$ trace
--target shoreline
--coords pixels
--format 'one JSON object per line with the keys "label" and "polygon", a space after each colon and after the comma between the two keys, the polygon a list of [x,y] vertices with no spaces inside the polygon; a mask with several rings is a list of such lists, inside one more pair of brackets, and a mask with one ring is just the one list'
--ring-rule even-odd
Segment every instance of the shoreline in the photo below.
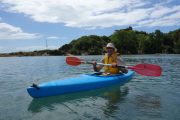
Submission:
{"label": "shoreline", "polygon": [[[0,52],[0,58],[3,57],[46,57],[46,56],[50,57],[53,56],[51,57],[56,56],[69,56],[67,55],[15,55],[1,54]],[[134,55],[155,55],[159,56],[164,55],[180,55],[180,54],[176,54],[174,53],[170,54],[164,53],[156,53],[154,54],[121,54],[120,56]],[[95,55],[73,55],[76,56],[93,56],[104,55],[102,54],[99,54]]]}

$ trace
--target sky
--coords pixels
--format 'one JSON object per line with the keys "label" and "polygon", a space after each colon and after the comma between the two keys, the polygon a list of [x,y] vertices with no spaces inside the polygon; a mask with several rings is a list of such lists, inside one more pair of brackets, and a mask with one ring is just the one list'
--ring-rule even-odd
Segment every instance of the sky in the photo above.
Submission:
{"label": "sky", "polygon": [[132,26],[134,30],[145,31],[149,33],[153,32],[158,29],[163,32],[167,32],[175,30],[180,28],[180,0],[0,0],[0,53],[6,53],[22,51],[28,51],[41,50],[46,49],[46,41],[47,43],[47,49],[57,49],[63,45],[69,43],[73,40],[85,35],[97,35],[102,36],[104,35],[109,36],[116,30],[123,29]]}

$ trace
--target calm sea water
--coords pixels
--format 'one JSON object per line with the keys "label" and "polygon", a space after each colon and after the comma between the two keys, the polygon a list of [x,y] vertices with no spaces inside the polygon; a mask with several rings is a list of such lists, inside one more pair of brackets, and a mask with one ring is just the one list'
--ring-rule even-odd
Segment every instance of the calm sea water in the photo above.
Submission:
{"label": "calm sea water", "polygon": [[[49,57],[16,57],[0,58],[0,120],[71,120],[153,120],[180,120],[180,55],[130,55],[128,56],[121,56],[127,65],[134,65],[138,63],[151,63],[160,65],[163,69],[162,77],[148,77],[135,74],[134,78],[129,82],[122,86],[116,85],[101,89],[59,96],[36,99],[31,98],[25,89],[33,83],[33,82],[40,83],[84,73],[92,73],[93,71],[91,65],[82,65],[75,67],[68,66],[65,62],[65,56]],[[80,56],[86,60],[100,60],[102,56]]]}

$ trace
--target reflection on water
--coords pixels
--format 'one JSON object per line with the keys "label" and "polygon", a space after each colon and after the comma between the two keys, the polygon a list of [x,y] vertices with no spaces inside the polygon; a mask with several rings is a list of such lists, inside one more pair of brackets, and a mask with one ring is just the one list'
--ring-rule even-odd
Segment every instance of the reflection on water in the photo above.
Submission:
{"label": "reflection on water", "polygon": [[120,105],[118,103],[122,101],[123,101],[123,97],[127,95],[129,91],[128,87],[122,87],[122,89],[117,89],[111,92],[108,92],[104,94],[106,98],[107,97],[108,98],[108,102],[106,104],[106,108],[104,109],[104,113],[108,115],[108,116],[111,115],[112,115],[112,113],[119,109],[118,105]]}
{"label": "reflection on water", "polygon": [[[69,103],[74,102],[72,103],[82,104],[86,104],[86,106],[91,107],[93,106],[88,104],[98,99],[106,100],[105,107],[103,103],[103,108],[104,114],[111,115],[113,112],[114,111],[118,109],[117,103],[121,102],[124,99],[122,98],[128,94],[128,88],[126,87],[122,87],[122,89],[119,85],[115,85],[113,86],[112,86],[95,90],[88,91],[75,93],[58,96],[43,98],[37,99],[33,99],[29,105],[28,110],[29,111],[33,113],[36,113],[41,112],[44,110],[52,111],[56,109],[56,106],[61,105],[65,106],[70,112],[76,113],[71,106],[68,106]],[[95,106],[97,105],[95,104],[94,104]],[[102,107],[101,105],[100,109]]]}

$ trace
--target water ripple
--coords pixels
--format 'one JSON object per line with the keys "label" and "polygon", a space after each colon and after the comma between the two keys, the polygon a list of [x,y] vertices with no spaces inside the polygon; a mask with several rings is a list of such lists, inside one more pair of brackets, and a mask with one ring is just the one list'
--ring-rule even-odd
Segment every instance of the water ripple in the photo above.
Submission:
{"label": "water ripple", "polygon": [[[126,55],[121,57],[125,60],[127,65],[135,65],[139,63],[148,63],[157,64],[161,66],[163,70],[161,77],[153,77],[141,76],[136,73],[133,79],[129,82],[122,86],[116,85],[101,89],[77,93],[38,99],[32,99],[27,93],[26,88],[34,82],[40,83],[61,78],[73,76],[80,74],[89,73],[93,72],[91,65],[80,65],[76,67],[68,66],[65,62],[65,56],[43,57],[20,57],[0,58],[0,94],[1,98],[0,105],[0,119],[11,119],[16,120],[23,119],[30,120],[35,119],[72,120],[82,120],[86,119],[95,120],[121,120],[129,119],[138,120],[142,119],[167,120],[173,120],[180,119],[179,111],[180,113],[180,107],[180,92],[180,55]],[[100,61],[103,56],[82,56],[83,59],[88,60],[95,60]]]}

